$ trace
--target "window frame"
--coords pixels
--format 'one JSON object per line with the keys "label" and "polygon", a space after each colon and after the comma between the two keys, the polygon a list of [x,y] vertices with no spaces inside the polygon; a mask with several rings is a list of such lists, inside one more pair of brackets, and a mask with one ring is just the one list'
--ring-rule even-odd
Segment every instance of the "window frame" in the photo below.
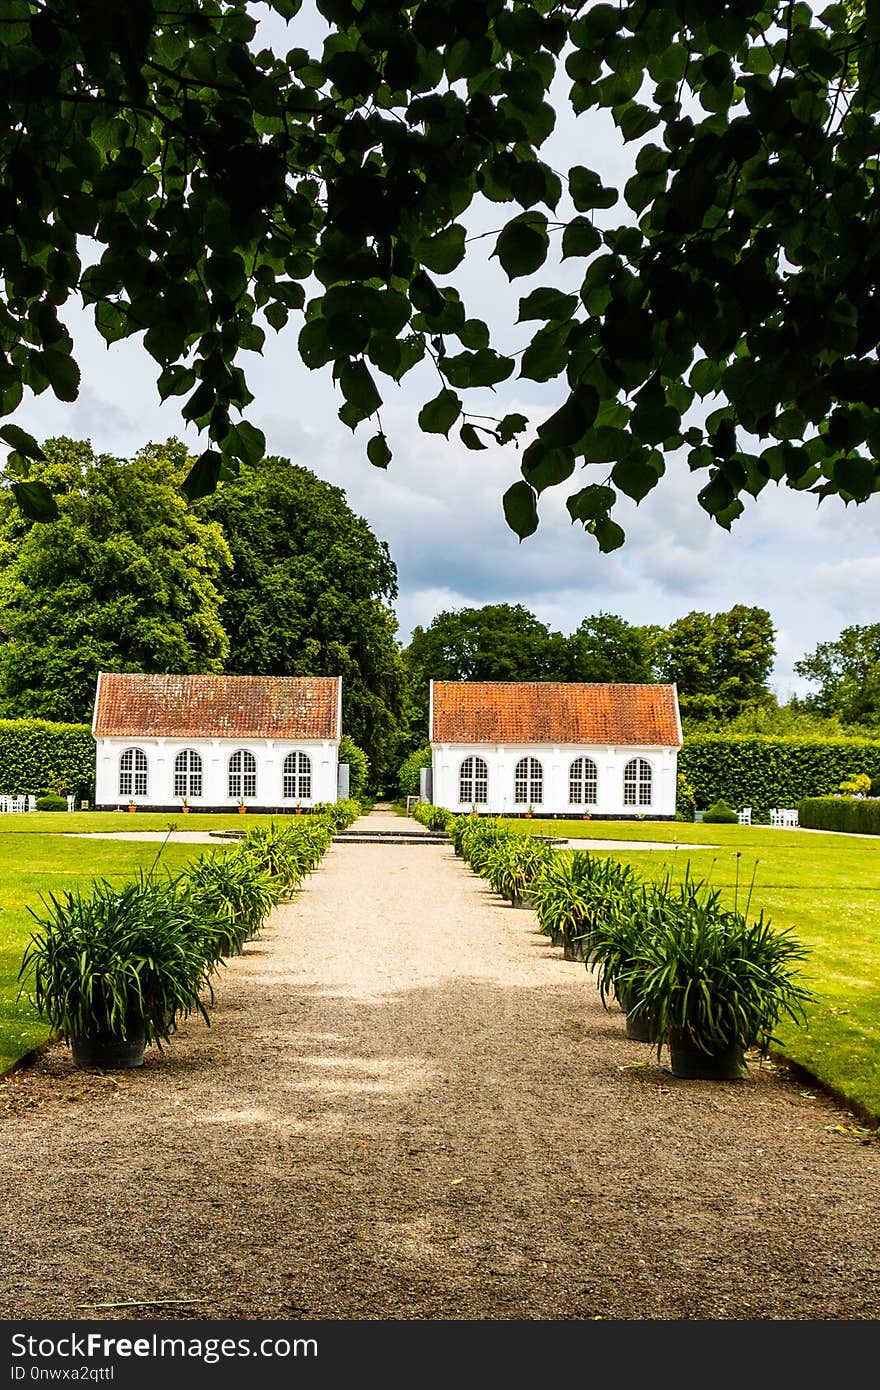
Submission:
{"label": "window frame", "polygon": [[488,805],[489,770],[487,761],[478,754],[469,754],[462,761],[459,768],[459,805]]}
{"label": "window frame", "polygon": [[[596,806],[598,802],[598,766],[595,760],[587,755],[579,755],[571,761],[569,768],[569,806]],[[575,796],[575,789],[580,791],[581,795]]]}
{"label": "window frame", "polygon": [[638,756],[629,760],[623,770],[623,805],[637,809],[650,808],[653,803],[654,770],[650,761],[642,756]]}
{"label": "window frame", "polygon": [[[198,799],[203,796],[203,762],[201,754],[194,748],[189,747],[179,750],[175,757],[173,768],[173,793],[175,798]],[[182,758],[185,760],[184,766],[179,766]]]}
{"label": "window frame", "polygon": [[[285,756],[282,768],[282,799],[299,801],[312,800],[312,759],[304,750],[294,749]],[[292,768],[287,767],[292,761]]]}
{"label": "window frame", "polygon": [[[136,746],[130,746],[122,751],[119,758],[118,779],[119,796],[131,799],[148,796],[149,778],[149,761],[144,750]],[[127,758],[130,765],[125,765]]]}
{"label": "window frame", "polygon": [[526,754],[518,760],[514,769],[514,805],[539,806],[543,805],[544,772],[542,761],[532,754]]}
{"label": "window frame", "polygon": [[[256,798],[257,792],[257,760],[252,751],[247,749],[237,749],[230,754],[227,765],[228,785],[228,796],[239,801]],[[238,767],[232,766],[238,758]],[[252,789],[248,790],[249,783]]]}

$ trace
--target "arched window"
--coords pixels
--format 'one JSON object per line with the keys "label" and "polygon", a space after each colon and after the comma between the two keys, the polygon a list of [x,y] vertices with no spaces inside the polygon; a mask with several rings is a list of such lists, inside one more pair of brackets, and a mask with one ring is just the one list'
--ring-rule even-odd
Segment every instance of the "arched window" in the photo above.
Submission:
{"label": "arched window", "polygon": [[624,805],[631,806],[650,806],[652,799],[652,783],[653,775],[650,763],[643,758],[636,758],[628,762],[624,770]]}
{"label": "arched window", "polygon": [[191,749],[183,749],[176,755],[174,766],[174,797],[201,797],[202,793],[203,776],[202,759],[196,751]]}
{"label": "arched window", "polygon": [[283,798],[302,800],[311,798],[311,762],[309,757],[301,751],[293,751],[286,756],[283,766]]}
{"label": "arched window", "polygon": [[146,796],[148,785],[148,761],[145,753],[140,748],[129,748],[121,754],[119,769],[119,795],[128,797],[135,796]]}
{"label": "arched window", "polygon": [[597,801],[598,774],[595,762],[587,757],[579,757],[572,761],[569,772],[569,801],[571,805],[595,805]]}
{"label": "arched window", "polygon": [[530,755],[519,760],[515,768],[514,791],[514,803],[532,805],[541,804],[543,800],[543,770],[541,762]]}
{"label": "arched window", "polygon": [[484,759],[478,756],[472,755],[463,760],[460,770],[459,791],[459,802],[464,805],[483,804],[488,803],[488,766]]}
{"label": "arched window", "polygon": [[256,793],[256,760],[253,754],[247,750],[239,750],[232,754],[229,760],[228,793],[230,797],[239,798],[254,797]]}

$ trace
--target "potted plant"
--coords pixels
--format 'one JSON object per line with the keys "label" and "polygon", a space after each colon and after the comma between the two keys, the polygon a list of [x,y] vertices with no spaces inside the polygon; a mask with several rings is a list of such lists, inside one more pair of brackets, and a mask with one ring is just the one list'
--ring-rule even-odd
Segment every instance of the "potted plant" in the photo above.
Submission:
{"label": "potted plant", "polygon": [[129,801],[127,809],[129,813],[135,813],[138,807],[132,797]]}
{"label": "potted plant", "polygon": [[747,1049],[757,1047],[764,1055],[775,1041],[773,1030],[783,1015],[800,1023],[813,994],[799,981],[798,964],[808,953],[794,938],[790,929],[776,932],[762,912],[750,922],[747,910],[724,909],[718,892],[687,878],[674,895],[667,892],[654,915],[651,930],[642,934],[628,965],[618,975],[621,985],[634,991],[646,1016],[650,1017],[658,1052],[668,1042],[673,1074],[682,1078],[737,1081],[744,1073]]}
{"label": "potted plant", "polygon": [[183,814],[190,814],[189,798],[186,796],[181,796],[181,809]]}
{"label": "potted plant", "polygon": [[238,807],[237,807],[239,815],[244,815],[246,812],[246,804],[242,796],[238,801]]}
{"label": "potted plant", "polygon": [[552,856],[553,851],[546,841],[526,834],[511,834],[500,839],[491,846],[487,857],[486,874],[492,886],[499,895],[506,898],[516,908],[532,908],[533,902],[530,890]]}
{"label": "potted plant", "polygon": [[524,818],[529,819],[533,818],[533,805],[529,804],[524,814]]}
{"label": "potted plant", "polygon": [[145,1044],[166,1042],[179,1019],[197,1010],[209,1021],[199,992],[210,989],[209,977],[215,924],[209,916],[195,913],[189,894],[174,882],[157,883],[141,873],[137,879],[122,885],[98,880],[88,893],[79,888],[43,899],[43,912],[32,913],[38,925],[26,949],[19,974],[22,994],[26,989],[39,1012],[72,1047],[74,1066],[92,1069],[127,1069],[142,1065]]}

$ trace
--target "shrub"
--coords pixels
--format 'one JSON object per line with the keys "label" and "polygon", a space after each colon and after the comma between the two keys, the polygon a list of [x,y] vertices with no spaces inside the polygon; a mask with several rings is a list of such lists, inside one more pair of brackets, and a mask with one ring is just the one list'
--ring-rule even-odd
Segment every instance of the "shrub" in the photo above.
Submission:
{"label": "shrub", "polygon": [[339,763],[347,763],[350,769],[349,778],[349,798],[359,800],[366,795],[370,773],[369,760],[366,753],[353,740],[349,735],[344,735],[340,740],[338,757]]}
{"label": "shrub", "polygon": [[841,797],[807,798],[798,805],[798,823],[806,828],[861,834],[880,834],[880,800],[863,800]]}
{"label": "shrub", "polygon": [[209,1021],[199,991],[209,986],[210,967],[214,958],[210,919],[196,918],[188,892],[177,882],[155,882],[145,875],[122,885],[96,881],[87,893],[77,889],[43,899],[43,914],[31,911],[38,925],[25,952],[20,972],[23,992],[30,985],[34,1004],[53,1029],[68,1041],[98,1035],[126,1040],[142,1027],[149,1043],[167,1041],[178,1020],[197,1010]]}
{"label": "shrub", "polygon": [[182,882],[196,910],[216,923],[214,959],[226,954],[240,953],[245,940],[258,932],[264,921],[283,893],[283,884],[257,865],[256,861],[238,847],[231,850],[219,850],[200,855],[189,863],[182,877]]}
{"label": "shrub", "polygon": [[598,856],[585,851],[563,851],[553,853],[543,871],[530,889],[542,931],[551,936],[558,935],[570,943],[584,939],[626,910],[626,902],[638,883],[632,867],[608,857]]}
{"label": "shrub", "polygon": [[494,841],[487,856],[485,874],[496,893],[510,900],[522,899],[548,864],[553,854],[551,846],[545,841],[530,835],[514,833]]}
{"label": "shrub", "polygon": [[870,786],[870,795],[873,797],[880,797],[880,776],[872,778]]}
{"label": "shrub", "polygon": [[420,770],[431,766],[432,758],[430,744],[410,753],[399,769],[397,783],[402,797],[420,795]]}
{"label": "shrub", "polygon": [[39,811],[67,811],[67,801],[65,797],[47,795],[36,798],[36,809]]}
{"label": "shrub", "polygon": [[861,773],[840,782],[839,790],[842,794],[861,797],[867,796],[871,790],[871,779],[867,774]]}
{"label": "shrub", "polygon": [[450,822],[454,819],[453,814],[444,808],[439,807],[424,802],[416,805],[413,811],[413,817],[431,831],[443,831],[448,829]]}
{"label": "shrub", "polygon": [[808,954],[788,930],[776,932],[762,913],[751,923],[744,912],[721,908],[720,893],[688,878],[673,891],[667,883],[645,894],[646,917],[644,929],[636,934],[630,958],[616,973],[616,986],[638,1001],[638,1009],[648,1017],[659,1051],[670,1030],[709,1055],[735,1047],[742,1062],[746,1048],[757,1046],[764,1054],[775,1041],[772,1030],[784,1015],[799,1023],[812,994],[798,981],[797,964]]}
{"label": "shrub", "polygon": [[705,811],[703,818],[705,823],[731,824],[738,824],[738,813],[722,800],[718,800]]}
{"label": "shrub", "polygon": [[696,806],[696,800],[694,790],[687,778],[682,772],[678,772],[677,779],[676,814],[676,820],[693,822]]}
{"label": "shrub", "polygon": [[679,768],[694,789],[697,805],[704,807],[720,796],[732,806],[752,805],[754,820],[768,821],[771,806],[795,806],[806,797],[829,796],[837,791],[842,780],[862,772],[874,776],[880,765],[880,741],[866,739],[782,737],[750,735],[688,734],[679,757]]}
{"label": "shrub", "polygon": [[67,794],[92,799],[95,767],[95,746],[89,726],[58,723],[34,719],[0,720],[0,795],[18,795],[25,791],[34,794],[49,790],[56,795]]}

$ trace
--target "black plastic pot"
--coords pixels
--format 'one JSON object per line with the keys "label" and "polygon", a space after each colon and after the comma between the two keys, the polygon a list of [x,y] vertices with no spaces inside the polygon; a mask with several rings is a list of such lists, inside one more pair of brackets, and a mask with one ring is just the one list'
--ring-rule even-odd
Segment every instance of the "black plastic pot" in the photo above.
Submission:
{"label": "black plastic pot", "polygon": [[563,944],[564,960],[575,962],[583,962],[585,957],[585,943],[580,940],[572,940],[566,937]]}
{"label": "black plastic pot", "polygon": [[521,896],[513,895],[511,899],[511,905],[515,908],[520,908],[532,910],[534,905],[531,893],[526,892]]}
{"label": "black plastic pot", "polygon": [[627,1012],[625,1016],[626,1020],[626,1035],[631,1040],[650,1044],[656,1040],[652,1031],[650,1017],[640,1011],[634,1014]]}
{"label": "black plastic pot", "polygon": [[696,1046],[687,1036],[671,1031],[669,1042],[672,1074],[683,1079],[730,1081],[741,1080],[744,1075],[743,1047],[737,1042],[718,1052],[709,1053]]}
{"label": "black plastic pot", "polygon": [[144,1030],[131,1030],[126,1040],[104,1034],[96,1034],[84,1037],[74,1037],[71,1042],[73,1062],[77,1068],[95,1070],[113,1070],[132,1069],[143,1066],[145,1042]]}

